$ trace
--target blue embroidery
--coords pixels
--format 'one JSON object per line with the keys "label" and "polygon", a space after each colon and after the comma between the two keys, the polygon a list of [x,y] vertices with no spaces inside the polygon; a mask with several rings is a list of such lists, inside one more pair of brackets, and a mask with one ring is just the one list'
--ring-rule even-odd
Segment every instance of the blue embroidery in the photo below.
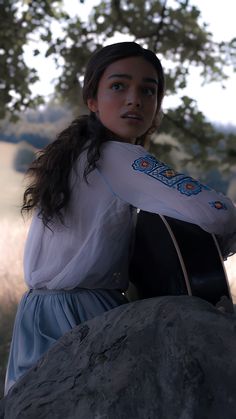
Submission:
{"label": "blue embroidery", "polygon": [[223,202],[219,201],[211,201],[213,202],[209,202],[210,206],[218,210],[227,210],[227,207]]}
{"label": "blue embroidery", "polygon": [[179,192],[188,196],[195,195],[199,193],[204,189],[208,190],[211,189],[190,177],[184,174],[177,172],[163,162],[157,160],[153,155],[147,155],[136,159],[132,165],[133,169],[138,171],[143,172],[152,177],[158,180],[168,186],[177,189]]}
{"label": "blue embroidery", "polygon": [[163,163],[161,163],[160,167],[158,167],[153,170],[149,173],[148,174],[153,177],[170,187],[174,186],[178,182],[183,179],[187,176],[176,172],[168,166]]}
{"label": "blue embroidery", "polygon": [[183,194],[188,195],[186,196],[195,195],[201,192],[202,190],[202,186],[198,181],[194,180],[190,177],[188,177],[178,184],[177,189]]}
{"label": "blue embroidery", "polygon": [[132,166],[134,169],[142,172],[148,173],[155,168],[162,165],[162,163],[157,161],[154,156],[148,155],[147,156],[139,158],[140,159],[135,160]]}
{"label": "blue embroidery", "polygon": [[201,184],[202,189],[208,191],[212,191],[212,187],[211,189],[209,186]]}

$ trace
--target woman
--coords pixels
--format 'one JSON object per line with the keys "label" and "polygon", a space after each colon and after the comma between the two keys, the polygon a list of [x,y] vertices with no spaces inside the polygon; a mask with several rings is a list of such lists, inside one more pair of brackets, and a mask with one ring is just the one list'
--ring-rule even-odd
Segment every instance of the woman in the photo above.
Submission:
{"label": "woman", "polygon": [[223,238],[227,248],[233,249],[236,226],[236,211],[231,201],[190,177],[176,172],[147,152],[144,146],[148,144],[149,135],[157,128],[164,94],[164,78],[162,66],[155,54],[131,41],[107,46],[94,54],[89,61],[84,79],[83,96],[90,112],[89,116],[81,116],[59,135],[56,141],[46,147],[39,155],[28,171],[32,180],[24,195],[23,211],[34,211],[33,218],[25,248],[24,265],[25,279],[30,291],[25,293],[19,305],[15,323],[7,371],[5,392],[65,333],[78,324],[126,302],[123,292],[128,288],[128,267],[133,224],[137,208],[177,218],[197,224],[210,233],[218,234]]}

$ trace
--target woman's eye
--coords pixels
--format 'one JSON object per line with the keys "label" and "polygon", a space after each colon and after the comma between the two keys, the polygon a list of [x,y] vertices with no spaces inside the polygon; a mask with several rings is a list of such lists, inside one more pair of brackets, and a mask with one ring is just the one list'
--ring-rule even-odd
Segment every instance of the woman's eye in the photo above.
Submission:
{"label": "woman's eye", "polygon": [[111,89],[113,90],[117,90],[115,91],[119,90],[122,90],[124,87],[123,83],[116,82],[112,84]]}
{"label": "woman's eye", "polygon": [[156,92],[155,88],[148,87],[144,87],[143,89],[143,93],[148,96],[152,96],[156,94]]}

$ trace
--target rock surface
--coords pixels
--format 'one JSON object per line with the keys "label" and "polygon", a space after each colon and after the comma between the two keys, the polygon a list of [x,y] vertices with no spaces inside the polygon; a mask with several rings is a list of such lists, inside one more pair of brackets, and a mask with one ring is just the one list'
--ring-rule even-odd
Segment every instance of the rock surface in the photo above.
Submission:
{"label": "rock surface", "polygon": [[222,313],[206,302],[195,297],[182,296],[180,297],[162,297],[136,301],[114,309],[75,328],[60,339],[56,345],[14,386],[5,399],[1,401],[2,418],[5,409],[5,419],[39,419],[43,418],[92,419],[236,419],[236,315]]}

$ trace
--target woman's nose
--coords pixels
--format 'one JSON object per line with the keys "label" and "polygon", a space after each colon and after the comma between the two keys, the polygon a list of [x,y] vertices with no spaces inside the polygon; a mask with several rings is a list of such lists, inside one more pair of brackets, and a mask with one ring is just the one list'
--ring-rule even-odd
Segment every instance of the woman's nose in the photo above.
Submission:
{"label": "woman's nose", "polygon": [[140,93],[135,90],[131,90],[133,91],[129,91],[127,96],[126,101],[128,106],[141,107],[142,103]]}

